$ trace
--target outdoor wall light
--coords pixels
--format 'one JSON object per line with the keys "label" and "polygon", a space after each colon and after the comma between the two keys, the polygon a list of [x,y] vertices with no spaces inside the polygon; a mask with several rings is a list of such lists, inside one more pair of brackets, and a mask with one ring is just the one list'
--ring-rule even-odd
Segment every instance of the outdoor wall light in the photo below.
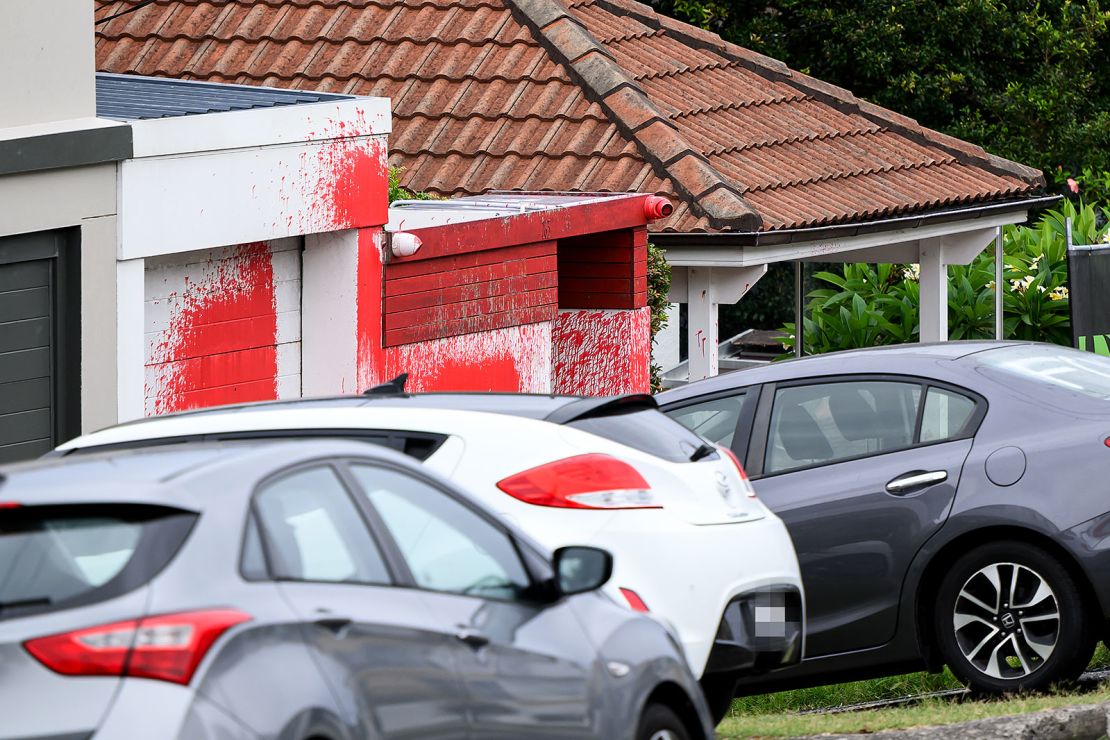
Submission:
{"label": "outdoor wall light", "polygon": [[420,238],[414,234],[403,232],[395,232],[391,234],[390,244],[392,255],[396,257],[407,257],[413,255],[420,249],[422,242]]}

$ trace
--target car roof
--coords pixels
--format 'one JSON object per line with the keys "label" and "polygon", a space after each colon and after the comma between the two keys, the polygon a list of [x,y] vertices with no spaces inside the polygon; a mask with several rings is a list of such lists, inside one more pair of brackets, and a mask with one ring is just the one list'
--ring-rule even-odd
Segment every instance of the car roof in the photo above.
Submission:
{"label": "car roof", "polygon": [[935,343],[915,343],[869,348],[846,350],[785,360],[721,375],[666,391],[656,396],[660,406],[688,398],[738,387],[785,380],[794,378],[871,373],[899,373],[920,371],[922,363],[935,362],[954,362],[982,352],[1008,347],[1028,345],[1030,342],[966,340]]}
{"label": "car roof", "polygon": [[[142,492],[146,499],[170,502],[182,500],[180,484],[195,476],[217,476],[230,470],[265,471],[279,461],[282,467],[317,458],[353,456],[390,461],[411,467],[412,462],[398,453],[376,445],[333,439],[315,440],[251,440],[211,443],[190,443],[160,446],[92,451],[84,455],[54,456],[0,467],[0,500],[43,499],[70,501],[103,498],[105,492],[116,490],[122,492]],[[195,493],[186,498],[195,499]]]}

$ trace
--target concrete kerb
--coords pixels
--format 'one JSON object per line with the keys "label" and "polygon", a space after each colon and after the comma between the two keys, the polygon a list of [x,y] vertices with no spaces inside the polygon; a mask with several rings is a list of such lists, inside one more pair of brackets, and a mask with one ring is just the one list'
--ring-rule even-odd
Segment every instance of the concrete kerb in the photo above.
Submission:
{"label": "concrete kerb", "polygon": [[[869,738],[899,740],[951,740],[955,738],[974,740],[1099,740],[1108,736],[1108,715],[1110,711],[1110,702],[1082,705],[1043,710],[1023,715],[976,720],[962,723],[865,734]],[[860,734],[844,735],[820,735],[822,739],[859,738]]]}

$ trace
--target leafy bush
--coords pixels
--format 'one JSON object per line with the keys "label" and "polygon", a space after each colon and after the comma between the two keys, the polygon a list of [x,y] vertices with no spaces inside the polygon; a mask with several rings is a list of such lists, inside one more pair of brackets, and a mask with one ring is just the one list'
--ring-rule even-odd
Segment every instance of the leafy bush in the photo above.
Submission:
{"label": "leafy bush", "polygon": [[[1093,243],[1107,239],[1108,226],[1100,226],[1095,207],[1065,202],[1059,211],[1048,211],[1034,227],[1013,226],[1003,229],[1004,299],[1004,338],[1072,344],[1067,283],[1065,220],[1071,216],[1076,243]],[[814,278],[830,286],[809,292],[803,349],[810,354],[915,341],[919,338],[919,274],[917,266],[846,264],[839,272],[816,272]],[[994,337],[994,246],[966,266],[950,266],[948,274],[949,335],[951,339],[982,339]],[[791,322],[782,327],[784,348],[793,351],[796,326]]]}
{"label": "leafy bush", "polygon": [[[651,313],[651,338],[653,343],[656,335],[667,323],[668,296],[671,283],[671,267],[666,261],[663,251],[649,241],[648,248],[647,289],[647,303]],[[651,393],[662,391],[661,367],[653,362],[651,366]]]}

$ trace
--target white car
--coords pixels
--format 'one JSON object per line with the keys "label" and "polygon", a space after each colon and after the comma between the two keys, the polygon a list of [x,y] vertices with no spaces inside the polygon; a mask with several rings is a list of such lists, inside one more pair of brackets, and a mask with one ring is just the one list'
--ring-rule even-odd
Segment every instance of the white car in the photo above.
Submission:
{"label": "white car", "polygon": [[614,554],[614,572],[606,591],[618,602],[664,619],[676,632],[694,674],[700,677],[715,715],[723,716],[739,676],[791,665],[802,659],[804,625],[802,584],[794,548],[783,523],[756,498],[739,462],[726,448],[715,447],[658,411],[653,397],[641,395],[598,398],[512,394],[406,394],[388,392],[337,398],[296,400],[191,411],[128,423],[71,440],[53,454],[72,454],[93,449],[234,438],[326,436],[360,439],[401,450],[472,491],[548,548],[590,543]]}

